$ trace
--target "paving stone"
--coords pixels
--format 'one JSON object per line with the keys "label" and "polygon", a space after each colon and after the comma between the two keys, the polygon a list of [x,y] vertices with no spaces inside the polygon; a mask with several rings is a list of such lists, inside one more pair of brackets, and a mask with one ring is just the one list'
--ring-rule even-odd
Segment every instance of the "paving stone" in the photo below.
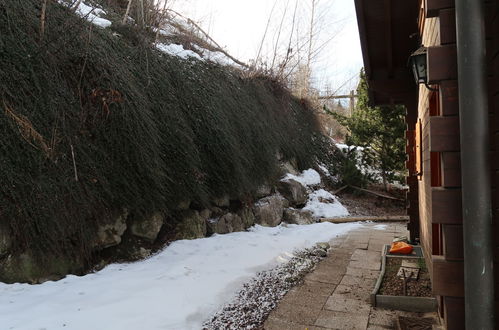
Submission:
{"label": "paving stone", "polygon": [[355,286],[338,285],[333,293],[333,294],[337,294],[342,295],[346,298],[355,299],[365,302],[370,302],[370,295],[374,289],[360,286],[355,287]]}
{"label": "paving stone", "polygon": [[329,251],[328,257],[334,257],[347,258],[351,255],[353,251],[352,249],[339,248],[337,249],[333,249]]}
{"label": "paving stone", "polygon": [[391,330],[395,329],[395,326],[389,326],[391,327],[384,326],[372,325],[368,325],[367,330]]}
{"label": "paving stone", "polygon": [[298,305],[311,308],[312,309],[316,309],[320,310],[325,304],[328,299],[328,295],[317,295],[308,292],[304,290],[299,289],[297,290],[292,290],[287,293],[280,302],[286,304]]}
{"label": "paving stone", "polygon": [[328,329],[326,328],[319,327],[307,325],[294,323],[284,320],[272,317],[268,317],[270,318],[266,321],[263,329],[266,330],[319,330]]}
{"label": "paving stone", "polygon": [[349,235],[345,241],[346,242],[364,243],[368,243],[369,239],[369,235]]}
{"label": "paving stone", "polygon": [[342,312],[355,312],[355,314],[369,315],[370,311],[370,304],[366,303],[366,302],[348,298],[343,295],[339,294],[332,294],[327,300],[324,306],[324,309],[333,311]]}
{"label": "paving stone", "polygon": [[392,232],[392,233],[387,232],[383,232],[371,236],[371,240],[386,240],[387,242],[391,242],[393,239],[395,235],[396,234]]}
{"label": "paving stone", "polygon": [[328,272],[332,274],[344,274],[346,270],[346,266],[348,266],[343,262],[343,259],[333,258],[331,258],[331,260],[332,261],[324,260],[317,265],[314,271],[321,272]]}
{"label": "paving stone", "polygon": [[300,289],[304,291],[305,292],[316,295],[323,295],[328,296],[332,294],[336,287],[336,284],[326,283],[319,282],[305,279],[305,280]]}
{"label": "paving stone", "polygon": [[359,277],[348,275],[344,275],[340,283],[338,284],[346,286],[358,287],[369,288],[374,287],[375,281],[374,279],[370,279]]}
{"label": "paving stone", "polygon": [[369,279],[378,279],[380,272],[380,271],[366,269],[358,268],[347,267],[346,274],[347,275],[355,276],[364,278]]}
{"label": "paving stone", "polygon": [[371,261],[367,262],[363,261],[351,261],[348,266],[349,267],[354,268],[358,268],[371,270],[375,270],[379,271],[381,268],[381,261]]}
{"label": "paving stone", "polygon": [[334,238],[330,240],[329,243],[331,247],[332,248],[339,247],[344,242],[345,238]]}
{"label": "paving stone", "polygon": [[364,249],[364,250],[368,248],[368,244],[367,242],[365,243],[362,242],[362,243],[350,241],[345,241],[342,246],[343,248],[358,249]]}
{"label": "paving stone", "polygon": [[324,327],[332,329],[338,329],[345,330],[343,329],[356,330],[366,330],[368,323],[368,315],[359,315],[351,313],[346,313],[338,312],[323,310],[318,317],[315,325]]}
{"label": "paving stone", "polygon": [[358,249],[357,250],[356,249],[352,255],[351,254],[350,260],[355,261],[379,261],[380,259],[380,253],[373,251]]}
{"label": "paving stone", "polygon": [[321,264],[325,264],[336,270],[341,270],[342,272],[346,272],[346,269],[349,264],[350,260],[349,261],[350,255],[350,253],[348,256],[342,257],[336,256],[328,258],[327,258],[321,262]]}
{"label": "paving stone", "polygon": [[[396,318],[400,315],[418,317],[423,314],[386,310],[370,307],[370,296],[380,272],[381,264],[380,259],[382,246],[391,242],[394,237],[408,234],[403,224],[387,224],[386,230],[377,230],[372,228],[375,224],[365,224],[362,228],[352,232],[347,236],[338,237],[330,242],[332,247],[329,252],[327,257],[318,265],[314,271],[305,277],[303,284],[291,290],[280,302],[277,309],[273,311],[264,325],[264,329],[271,330],[301,330],[347,329],[378,330],[393,329]],[[433,312],[428,317],[437,317]]]}
{"label": "paving stone", "polygon": [[306,275],[305,278],[307,280],[325,283],[335,284],[339,284],[344,274],[344,271],[331,269],[330,271],[326,270],[315,269],[313,272]]}
{"label": "paving stone", "polygon": [[347,294],[352,292],[352,287],[350,286],[341,285],[337,285],[336,289],[334,290],[333,294]]}
{"label": "paving stone", "polygon": [[292,304],[283,303],[279,304],[277,308],[273,314],[274,317],[290,322],[301,324],[307,324],[314,325],[321,310]]}
{"label": "paving stone", "polygon": [[385,244],[390,244],[392,241],[392,239],[388,240],[371,240],[368,245],[368,251],[370,251],[381,252]]}

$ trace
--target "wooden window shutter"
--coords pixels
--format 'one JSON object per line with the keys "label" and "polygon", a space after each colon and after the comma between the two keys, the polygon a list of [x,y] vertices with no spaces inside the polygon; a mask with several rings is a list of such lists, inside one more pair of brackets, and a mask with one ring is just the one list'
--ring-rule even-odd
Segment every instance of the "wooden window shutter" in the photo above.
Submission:
{"label": "wooden window shutter", "polygon": [[415,158],[416,174],[421,180],[422,174],[422,126],[420,118],[416,124],[415,137]]}

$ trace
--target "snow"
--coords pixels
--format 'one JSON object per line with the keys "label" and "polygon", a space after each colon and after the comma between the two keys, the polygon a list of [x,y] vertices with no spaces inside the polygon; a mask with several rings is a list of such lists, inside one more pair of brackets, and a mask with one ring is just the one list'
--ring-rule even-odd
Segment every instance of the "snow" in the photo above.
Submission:
{"label": "snow", "polygon": [[177,33],[178,33],[178,29],[171,25],[166,25],[166,24],[160,29],[159,29],[154,27],[153,30],[154,33],[159,33],[160,35],[168,37],[173,36]]}
{"label": "snow", "polygon": [[290,259],[290,254],[296,249],[308,248],[321,241],[327,241],[361,225],[357,224],[341,224],[319,223],[305,226],[283,225],[272,228],[257,226],[251,228],[249,232],[240,232],[194,240],[183,240],[174,242],[167,248],[149,259],[129,264],[113,264],[98,272],[80,277],[71,275],[61,280],[37,285],[0,283],[0,318],[3,329],[105,329],[109,330],[144,329],[200,329],[203,323],[227,302],[233,299],[244,283],[261,271],[271,268]]}
{"label": "snow", "polygon": [[355,150],[360,150],[360,151],[364,150],[364,147],[357,146],[351,145],[350,146],[346,144],[340,143],[336,143],[336,146],[343,151],[348,150],[357,149]]}
{"label": "snow", "polygon": [[348,216],[349,214],[348,210],[340,203],[336,197],[327,191],[323,189],[318,190],[313,192],[309,195],[308,201],[306,205],[303,209],[312,212],[313,216],[320,218],[320,217],[329,218],[345,216]]}
{"label": "snow", "polygon": [[[86,20],[102,28],[106,28],[111,26],[112,22],[106,19],[99,17],[106,14],[106,12],[100,8],[90,6],[82,2],[78,6],[75,11],[78,15],[78,16],[86,18]],[[62,0],[59,0],[59,3],[68,7],[72,5]]]}
{"label": "snow", "polygon": [[[159,50],[165,53],[170,55],[177,56],[184,59],[194,58],[198,60],[205,61],[210,61],[218,64],[227,66],[240,67],[240,65],[236,63],[224,54],[218,51],[210,51],[206,49],[193,45],[199,53],[195,52],[191,50],[185,50],[182,45],[176,44],[168,44],[160,43],[156,45]],[[164,30],[160,30],[160,34],[168,35],[168,33],[173,34]],[[201,54],[202,56],[198,55]]]}
{"label": "snow", "polygon": [[373,226],[372,228],[376,230],[380,230],[383,231],[387,229],[387,225],[378,224],[378,225]]}
{"label": "snow", "polygon": [[305,186],[317,185],[321,183],[321,179],[319,173],[313,169],[309,169],[304,171],[299,175],[294,175],[289,173],[280,180],[282,181],[286,181],[292,179],[299,182]]}
{"label": "snow", "polygon": [[321,164],[318,165],[318,166],[321,171],[323,171],[323,172],[327,177],[331,177],[331,175],[329,171],[326,167],[325,165]]}
{"label": "snow", "polygon": [[160,43],[156,45],[157,49],[167,54],[179,57],[183,59],[196,58],[194,59],[202,60],[202,59],[198,54],[191,50],[185,50],[182,45],[174,44],[168,44]]}

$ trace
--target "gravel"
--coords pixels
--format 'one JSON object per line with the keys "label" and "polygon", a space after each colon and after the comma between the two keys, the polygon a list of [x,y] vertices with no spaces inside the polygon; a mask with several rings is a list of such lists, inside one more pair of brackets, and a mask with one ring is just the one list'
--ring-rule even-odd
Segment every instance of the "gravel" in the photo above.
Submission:
{"label": "gravel", "polygon": [[277,307],[277,304],[291,288],[301,283],[304,276],[315,268],[316,264],[327,256],[327,251],[330,246],[326,243],[319,243],[312,248],[297,251],[289,261],[270,270],[258,273],[252,280],[244,284],[242,288],[238,293],[233,301],[224,306],[209,320],[204,323],[203,330],[226,329],[261,329],[265,321],[272,310]]}
{"label": "gravel", "polygon": [[[403,280],[397,276],[398,269],[400,268],[402,260],[414,261],[414,259],[391,258],[387,258],[386,269],[382,284],[380,288],[380,294],[384,295],[403,296],[403,286],[404,288]],[[410,279],[407,283],[407,296],[424,297],[432,297],[431,281],[426,266],[420,270],[419,276],[417,280]]]}

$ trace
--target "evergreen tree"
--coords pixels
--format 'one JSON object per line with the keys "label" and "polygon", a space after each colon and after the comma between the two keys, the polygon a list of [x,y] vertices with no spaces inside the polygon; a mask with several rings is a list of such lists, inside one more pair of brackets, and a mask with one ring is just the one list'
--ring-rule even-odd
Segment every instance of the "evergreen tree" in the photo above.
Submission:
{"label": "evergreen tree", "polygon": [[388,105],[372,107],[369,104],[368,86],[364,70],[362,69],[360,73],[360,81],[357,89],[358,99],[355,109],[351,117],[335,113],[331,113],[339,122],[347,128],[349,132],[346,139],[347,144],[364,147],[364,156],[366,163],[379,171],[386,191],[387,188],[387,182],[395,179],[401,171],[405,170],[405,141],[404,134],[406,127],[404,119],[405,115],[405,107],[400,105]]}

